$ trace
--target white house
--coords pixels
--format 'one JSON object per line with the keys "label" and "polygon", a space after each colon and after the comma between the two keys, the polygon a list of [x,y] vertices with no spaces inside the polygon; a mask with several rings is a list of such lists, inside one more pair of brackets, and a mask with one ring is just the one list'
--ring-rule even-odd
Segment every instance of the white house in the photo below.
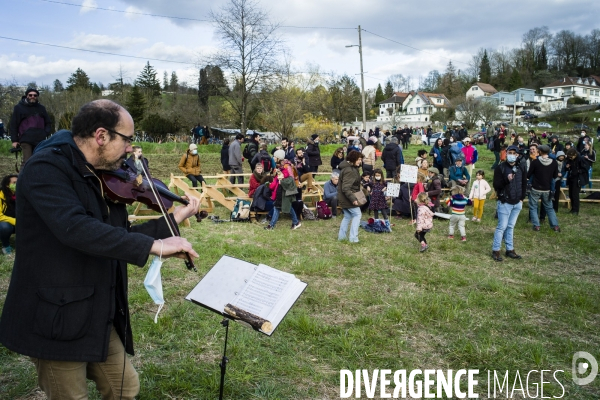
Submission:
{"label": "white house", "polygon": [[444,94],[429,93],[423,92],[418,92],[406,100],[403,107],[404,111],[399,116],[399,122],[407,124],[424,125],[431,123],[431,115],[437,111],[448,107],[449,101]]}
{"label": "white house", "polygon": [[405,93],[397,92],[390,98],[383,101],[379,103],[379,107],[377,119],[378,122],[385,122],[390,121],[391,116],[403,110],[402,109],[402,106],[406,99],[411,93]]}
{"label": "white house", "polygon": [[559,110],[566,108],[567,104],[567,98],[558,97],[558,98],[550,95],[542,94],[535,94],[535,100],[538,104],[538,106],[542,112],[551,112]]}
{"label": "white house", "polygon": [[541,88],[542,94],[554,97],[555,98],[566,98],[567,101],[570,97],[576,96],[588,101],[591,104],[596,104],[600,103],[600,87],[597,81],[596,77],[583,78],[579,77],[565,77]]}
{"label": "white house", "polygon": [[492,85],[484,83],[476,82],[467,92],[465,97],[471,97],[475,98],[482,97],[487,97],[492,95],[498,92]]}

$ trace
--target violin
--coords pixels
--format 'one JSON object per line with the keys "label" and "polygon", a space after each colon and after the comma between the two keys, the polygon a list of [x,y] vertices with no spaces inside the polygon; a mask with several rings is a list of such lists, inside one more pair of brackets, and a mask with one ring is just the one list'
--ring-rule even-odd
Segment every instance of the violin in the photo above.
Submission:
{"label": "violin", "polygon": [[[167,186],[161,181],[151,177],[146,165],[142,162],[143,174],[146,177],[138,176],[134,179],[129,173],[122,169],[114,171],[104,171],[100,174],[100,178],[104,191],[111,200],[121,202],[127,204],[131,204],[137,201],[143,203],[151,209],[162,214],[169,227],[172,236],[180,236],[176,223],[172,215],[167,212],[172,206],[174,201],[187,205],[189,202],[169,190]],[[188,270],[192,270],[198,272],[190,255],[186,252],[186,257],[185,264]],[[127,168],[126,164],[123,165]]]}
{"label": "violin", "polygon": [[[120,169],[113,171],[102,171],[101,178],[103,188],[111,200],[127,204],[131,204],[135,202],[141,202],[154,211],[161,213],[161,206],[155,196],[147,179],[140,175],[139,179],[132,178],[127,171]],[[163,203],[167,210],[170,209],[175,201],[187,205],[189,202],[169,190],[167,186],[160,180],[153,178],[152,182],[161,198]]]}

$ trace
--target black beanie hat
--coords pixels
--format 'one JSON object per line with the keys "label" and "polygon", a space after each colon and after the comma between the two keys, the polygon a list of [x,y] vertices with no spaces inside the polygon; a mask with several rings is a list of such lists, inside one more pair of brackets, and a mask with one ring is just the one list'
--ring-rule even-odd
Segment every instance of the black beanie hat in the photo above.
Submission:
{"label": "black beanie hat", "polygon": [[39,91],[37,89],[30,87],[25,91],[25,96],[26,96],[31,92],[35,92],[39,97]]}

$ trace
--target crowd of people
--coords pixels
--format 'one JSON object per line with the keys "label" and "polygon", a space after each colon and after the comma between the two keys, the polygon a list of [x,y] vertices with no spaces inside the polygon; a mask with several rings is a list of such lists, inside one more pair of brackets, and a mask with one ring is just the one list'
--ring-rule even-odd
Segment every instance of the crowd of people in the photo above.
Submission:
{"label": "crowd of people", "polygon": [[[198,199],[190,198],[187,205],[176,207],[170,216],[131,226],[124,203],[106,197],[98,175],[123,168],[132,180],[140,180],[149,166],[140,146],[132,146],[135,125],[128,111],[110,100],[98,100],[84,105],[73,119],[71,131],[62,130],[47,140],[45,109],[39,104],[37,91],[28,89],[17,107],[11,125],[14,146],[31,147],[20,174],[9,174],[0,181],[0,238],[3,255],[12,256],[11,235],[16,234],[17,255],[0,322],[0,342],[8,349],[30,357],[36,368],[39,386],[52,398],[59,398],[63,392],[74,398],[87,397],[87,378],[94,380],[103,397],[135,398],[139,390],[139,376],[124,353],[134,354],[127,296],[127,263],[144,266],[150,255],[165,257],[198,257],[188,240],[180,237],[168,227],[167,217],[177,224],[194,215],[200,221]],[[553,232],[561,232],[557,216],[560,187],[568,187],[572,214],[579,214],[579,192],[589,186],[596,157],[592,140],[584,129],[576,143],[560,143],[557,136],[548,136],[546,144],[531,130],[527,142],[516,134],[509,137],[502,127],[492,135],[487,148],[496,154],[491,185],[485,180],[485,170],[475,168],[479,154],[465,130],[457,129],[436,142],[430,149],[419,149],[413,165],[418,169],[416,182],[401,182],[402,166],[407,163],[403,150],[404,129],[391,133],[370,132],[335,150],[331,159],[331,176],[323,186],[323,198],[316,204],[321,217],[334,219],[342,212],[337,240],[357,243],[363,211],[372,213],[375,220],[409,220],[422,253],[430,248],[425,236],[434,228],[436,216],[448,221],[448,239],[453,239],[457,228],[462,242],[467,241],[466,226],[468,207],[473,206],[471,222],[481,222],[486,199],[493,189],[498,199],[495,208],[498,221],[494,232],[491,257],[502,262],[501,248],[504,241],[506,258],[520,259],[514,244],[514,229],[525,199],[529,200],[529,220],[534,231],[540,231],[546,217]],[[265,230],[275,230],[282,212],[290,215],[292,231],[301,227],[303,193],[319,194],[314,175],[323,164],[318,134],[311,135],[306,147],[295,149],[294,142],[285,138],[271,152],[256,133],[247,140],[242,134],[224,142],[220,159],[224,172],[231,174],[231,183],[243,184],[244,160],[251,170],[249,195],[254,210],[265,212]],[[177,165],[195,187],[204,184],[197,143],[191,143]],[[390,183],[401,184],[398,196],[390,196]]]}

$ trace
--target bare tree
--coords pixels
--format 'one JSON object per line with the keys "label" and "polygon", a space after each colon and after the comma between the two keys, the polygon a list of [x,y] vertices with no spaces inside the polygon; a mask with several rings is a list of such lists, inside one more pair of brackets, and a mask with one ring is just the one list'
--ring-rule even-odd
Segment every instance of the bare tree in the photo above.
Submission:
{"label": "bare tree", "polygon": [[219,66],[227,75],[233,90],[220,93],[238,115],[241,123],[241,132],[245,133],[247,129],[249,112],[251,103],[257,100],[256,94],[267,88],[276,76],[281,55],[284,51],[283,42],[277,34],[279,25],[271,22],[267,13],[260,8],[257,2],[250,0],[231,0],[217,12],[211,11],[210,16],[216,27],[216,31],[221,42],[220,51],[209,57],[209,64]]}

